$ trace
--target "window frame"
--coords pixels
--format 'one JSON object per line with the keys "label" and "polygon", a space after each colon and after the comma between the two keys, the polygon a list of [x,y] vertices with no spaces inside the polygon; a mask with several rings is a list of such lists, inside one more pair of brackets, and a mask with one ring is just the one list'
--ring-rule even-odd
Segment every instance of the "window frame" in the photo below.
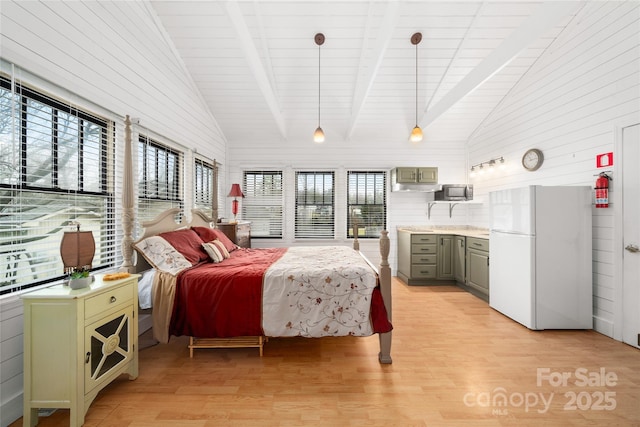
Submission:
{"label": "window frame", "polygon": [[[283,239],[284,231],[284,174],[282,170],[254,170],[243,170],[243,193],[245,197],[242,202],[242,219],[252,222],[251,239]],[[268,233],[262,235],[262,229],[265,217],[268,218]],[[258,185],[255,183],[259,180],[264,184],[260,187],[262,191],[258,191]],[[266,177],[270,177],[267,181]]]}
{"label": "window frame", "polygon": [[[319,171],[301,171],[295,171],[295,187],[294,192],[295,196],[294,234],[295,239],[335,239],[336,229],[336,207],[335,203],[336,195],[336,172],[331,170]],[[313,220],[307,223],[301,222],[301,216],[305,214],[305,210],[310,211],[319,209],[323,210],[330,206],[329,221],[321,221]],[[322,177],[322,195],[308,195],[311,182],[307,182],[309,178],[313,178],[313,186],[317,188],[318,184],[317,179]],[[304,191],[300,191],[301,177],[306,177]],[[326,180],[330,178],[330,189],[327,184]],[[323,203],[313,203],[319,200],[323,201]],[[326,226],[320,226],[324,222]],[[306,203],[308,198],[310,203]],[[325,201],[328,197],[329,201]]]}
{"label": "window frame", "polygon": [[[353,170],[348,170],[346,182],[346,213],[347,217],[346,226],[346,234],[347,238],[353,239],[354,237],[352,222],[355,213],[354,211],[356,206],[382,206],[382,221],[376,221],[361,213],[361,221],[358,221],[359,229],[358,239],[376,239],[380,237],[380,231],[386,230],[388,206],[387,201],[387,171],[381,170],[369,170],[365,171]],[[365,181],[363,191],[359,188],[352,192],[352,177],[362,176],[363,174]],[[369,191],[369,176],[373,177],[373,195],[374,201],[378,201],[377,198],[382,196],[382,203],[367,203],[371,198],[371,191]],[[360,229],[364,229],[364,234],[360,234]],[[368,232],[367,228],[371,228],[372,232]],[[356,200],[351,199],[355,194]],[[382,185],[381,189],[375,187]],[[377,224],[382,223],[377,226],[371,224]],[[381,184],[378,179],[382,179]]]}
{"label": "window frame", "polygon": [[[12,130],[10,136],[4,140],[6,151],[17,153],[19,167],[15,173],[9,171],[7,177],[0,177],[0,191],[6,194],[0,207],[6,228],[0,234],[0,251],[3,256],[4,274],[0,279],[0,296],[61,280],[64,276],[58,246],[51,243],[60,240],[64,231],[73,231],[75,222],[80,218],[81,231],[93,231],[96,244],[96,252],[92,266],[93,270],[113,266],[118,249],[113,237],[116,233],[115,218],[115,183],[113,171],[115,165],[111,151],[115,150],[115,122],[77,108],[65,101],[51,96],[38,89],[0,75],[0,90],[6,93],[11,109],[5,116]],[[47,183],[30,182],[29,157],[34,155],[32,149],[33,134],[38,128],[49,130],[50,134],[42,134],[40,150],[49,144],[49,154],[43,155],[44,163],[50,162],[49,167],[43,168],[49,176]],[[93,190],[86,190],[85,164],[97,164],[99,169]],[[62,142],[71,143],[68,149],[77,149],[77,154],[66,160],[75,167],[65,167],[69,163],[61,164],[60,151],[65,148]],[[71,127],[72,132],[61,134],[61,115],[66,115],[77,124]],[[33,113],[38,103],[47,114],[39,117]],[[26,200],[35,203],[43,199],[48,201],[49,210],[37,204],[31,205]],[[86,202],[92,203],[95,210],[86,208]],[[3,242],[9,245],[9,251],[2,250]],[[28,260],[20,260],[24,251]],[[95,129],[95,132],[86,133],[86,129]],[[88,160],[97,155],[97,162]],[[96,217],[96,211],[102,215]]]}

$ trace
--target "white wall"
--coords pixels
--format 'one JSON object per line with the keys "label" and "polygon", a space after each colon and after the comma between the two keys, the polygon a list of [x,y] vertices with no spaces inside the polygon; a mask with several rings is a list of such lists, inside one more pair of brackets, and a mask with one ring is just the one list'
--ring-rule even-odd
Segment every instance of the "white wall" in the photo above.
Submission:
{"label": "white wall", "polygon": [[[296,170],[336,170],[336,238],[346,241],[346,207],[345,180],[347,170],[389,170],[399,166],[434,166],[439,168],[439,183],[464,183],[466,179],[465,141],[431,141],[428,137],[420,144],[414,145],[408,141],[408,133],[393,141],[372,141],[363,142],[339,140],[328,140],[321,144],[315,144],[312,139],[313,128],[309,130],[309,139],[292,144],[284,144],[279,148],[229,144],[229,182],[242,182],[242,170],[271,168],[285,171],[285,180],[293,184],[293,176]],[[391,244],[390,263],[394,271],[396,263],[395,235],[398,225],[467,224],[467,206],[457,206],[450,219],[447,206],[433,207],[431,219],[427,219],[427,194],[414,192],[390,192],[388,196],[388,227]],[[285,225],[283,240],[253,239],[252,244],[257,247],[278,246],[289,246],[297,244],[311,244],[307,241],[296,242],[294,238],[293,214],[295,201],[290,196],[285,202]],[[380,259],[377,242],[360,240],[360,248],[372,262],[377,264]]]}
{"label": "white wall", "polygon": [[[93,104],[117,117],[129,116],[139,118],[141,127],[189,149],[197,148],[197,153],[225,164],[226,143],[209,111],[205,106],[172,48],[156,25],[156,17],[148,11],[146,2],[40,2],[26,1],[12,2],[3,0],[0,9],[0,36],[3,73],[14,69],[18,78],[52,94],[84,106]],[[15,296],[0,299],[0,424],[4,427],[22,415],[22,304]]]}
{"label": "white wall", "polygon": [[[640,2],[590,2],[529,71],[470,140],[468,144],[470,165],[504,155],[509,166],[504,173],[474,181],[476,193],[481,197],[492,190],[532,184],[545,185],[587,185],[593,187],[598,171],[595,158],[597,154],[614,151],[616,126],[640,120]],[[613,246],[614,234],[614,212],[621,206],[616,194],[617,183],[614,164],[611,185],[609,209],[593,209],[593,265],[594,321],[595,329],[609,336],[614,336],[615,300],[614,257],[621,255]],[[543,151],[545,159],[543,166],[536,172],[526,172],[520,164],[523,153],[530,148],[537,148]],[[486,223],[488,210],[484,207],[471,211],[471,222]]]}

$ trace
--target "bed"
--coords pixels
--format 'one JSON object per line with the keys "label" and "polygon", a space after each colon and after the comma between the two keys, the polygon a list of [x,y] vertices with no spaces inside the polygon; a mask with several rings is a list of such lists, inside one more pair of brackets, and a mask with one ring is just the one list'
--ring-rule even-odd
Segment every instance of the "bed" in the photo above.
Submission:
{"label": "bed", "polygon": [[[257,347],[262,355],[264,343],[271,337],[369,336],[375,333],[380,335],[380,351],[378,356],[380,363],[391,363],[390,348],[391,341],[390,296],[388,267],[388,238],[384,231],[380,240],[382,261],[379,272],[358,250],[343,246],[326,246],[247,249],[238,247],[214,226],[212,219],[202,212],[194,209],[189,223],[175,223],[179,209],[169,209],[151,221],[145,222],[143,235],[131,245],[140,255],[135,270],[143,273],[144,281],[148,284],[148,274],[152,273],[150,297],[141,295],[140,301],[151,301],[154,338],[162,343],[168,342],[171,336],[190,336],[190,357],[196,348],[243,347]],[[219,251],[213,258],[201,246],[217,243]],[[148,286],[141,286],[141,291],[148,295]],[[358,240],[354,238],[354,247],[360,246]]]}
{"label": "bed", "polygon": [[[258,347],[262,356],[263,346],[269,337],[303,336],[311,338],[330,336],[362,336],[379,335],[379,363],[392,364],[391,351],[391,272],[388,260],[390,245],[387,231],[382,231],[379,243],[381,261],[378,269],[359,252],[357,225],[352,249],[343,246],[252,249],[239,248],[223,238],[215,227],[217,221],[198,210],[192,210],[189,222],[176,223],[175,219],[180,212],[177,208],[167,210],[151,221],[142,222],[144,233],[134,242],[133,231],[135,220],[131,119],[127,116],[125,120],[125,138],[122,221],[124,234],[122,243],[123,263],[120,270],[132,273],[142,273],[140,301],[147,301],[146,306],[150,306],[154,337],[161,342],[167,342],[172,335],[186,335],[190,337],[190,357],[196,348],[239,347]],[[213,217],[218,218],[217,190],[213,187]],[[217,165],[214,160],[214,174],[217,174]]]}

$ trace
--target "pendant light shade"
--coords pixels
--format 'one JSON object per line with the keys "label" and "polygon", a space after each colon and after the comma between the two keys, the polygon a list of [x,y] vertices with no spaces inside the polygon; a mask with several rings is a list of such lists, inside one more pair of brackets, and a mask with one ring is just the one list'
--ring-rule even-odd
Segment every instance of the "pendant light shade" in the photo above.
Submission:
{"label": "pendant light shade", "polygon": [[422,39],[422,34],[419,32],[413,34],[410,40],[412,44],[416,47],[416,50],[415,59],[416,57],[415,66],[415,126],[412,131],[410,137],[410,141],[416,143],[422,141],[423,137],[423,133],[421,129],[418,124],[418,49],[418,45]]}
{"label": "pendant light shade", "polygon": [[321,143],[325,141],[325,136],[320,124],[320,81],[321,83],[320,74],[320,46],[325,42],[325,36],[321,33],[317,33],[314,38],[315,43],[318,45],[318,126],[314,133],[314,142]]}

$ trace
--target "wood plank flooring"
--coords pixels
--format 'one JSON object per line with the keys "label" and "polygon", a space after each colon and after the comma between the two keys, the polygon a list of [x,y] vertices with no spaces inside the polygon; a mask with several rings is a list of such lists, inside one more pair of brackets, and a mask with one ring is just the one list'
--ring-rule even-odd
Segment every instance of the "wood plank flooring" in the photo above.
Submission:
{"label": "wood plank flooring", "polygon": [[[188,337],[173,338],[169,344],[153,346],[140,351],[140,376],[133,382],[123,376],[101,391],[87,413],[85,426],[115,427],[180,426],[601,426],[605,425],[640,426],[640,350],[591,331],[531,331],[493,310],[485,302],[454,286],[408,286],[394,277],[393,286],[394,309],[393,365],[380,365],[377,360],[378,337],[306,339],[269,339],[261,359],[256,349],[199,350],[189,359]],[[68,426],[69,411],[59,410],[50,416],[40,418],[40,426]],[[22,425],[19,419],[11,427]]]}

